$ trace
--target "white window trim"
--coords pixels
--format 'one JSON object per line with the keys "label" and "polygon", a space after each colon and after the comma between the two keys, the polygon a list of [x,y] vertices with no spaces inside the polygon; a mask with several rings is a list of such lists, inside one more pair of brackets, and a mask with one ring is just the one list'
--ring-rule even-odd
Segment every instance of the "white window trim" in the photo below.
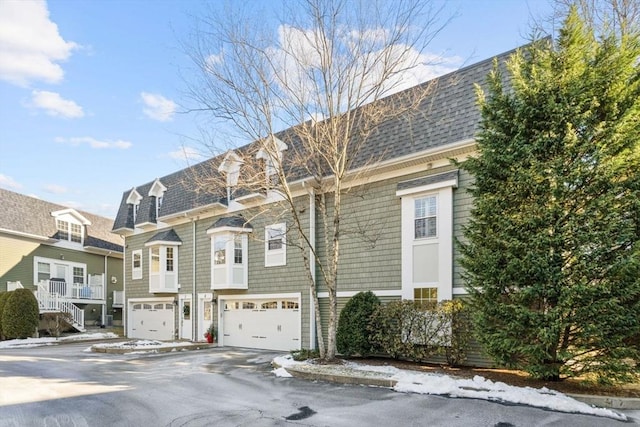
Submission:
{"label": "white window trim", "polygon": [[83,263],[72,262],[64,260],[58,259],[53,259],[35,256],[33,259],[33,264],[34,284],[38,285],[38,263],[45,263],[50,265],[50,277],[56,277],[54,267],[55,264],[59,264],[64,265],[68,267],[68,273],[70,277],[70,280],[64,279],[69,283],[73,283],[73,268],[82,268],[84,272],[83,275],[84,285],[88,284],[88,276],[87,265]]}
{"label": "white window trim", "polygon": [[[219,229],[208,231],[211,239],[211,289],[248,289],[248,237],[247,233],[251,230],[245,229],[239,229],[228,227],[224,227]],[[225,264],[215,264],[215,244],[217,239],[225,239]],[[234,264],[235,254],[235,239],[239,237],[242,243],[242,264]],[[242,266],[243,280],[242,284],[234,284],[232,279],[234,268],[238,268],[238,266]],[[226,283],[217,283],[215,280],[215,271],[225,270]]]}
{"label": "white window trim", "polygon": [[[134,250],[130,253],[132,253],[131,263],[132,275],[132,280],[138,280],[143,278],[143,258],[142,251],[143,250],[139,249],[138,250]],[[136,255],[139,255],[140,259],[140,266],[135,268],[134,264],[134,260]]]}
{"label": "white window trim", "polygon": [[[437,239],[439,234],[438,230],[439,218],[439,207],[440,203],[438,193],[427,193],[429,194],[424,194],[420,196],[413,197],[414,205],[414,219],[413,223],[414,231],[414,240],[419,241],[417,240]],[[417,200],[429,198],[434,196],[436,203],[436,211],[435,215],[436,221],[436,231],[434,236],[430,236],[418,237],[415,236],[415,221],[419,218],[416,218],[415,213],[415,203]],[[433,216],[426,215],[424,218],[428,218]]]}
{"label": "white window trim", "polygon": [[[457,186],[457,180],[450,180],[396,192],[396,195],[401,196],[401,215],[402,219],[401,240],[402,280],[402,299],[413,300],[414,288],[433,287],[438,287],[438,301],[452,299],[453,293],[453,188]],[[438,282],[413,282],[414,263],[413,256],[413,247],[420,245],[438,245]],[[437,196],[437,226],[436,237],[415,238],[415,200],[436,194]]]}
{"label": "white window trim", "polygon": [[[180,287],[178,282],[179,274],[179,250],[180,242],[171,242],[171,244],[166,244],[170,242],[153,242],[145,244],[148,248],[149,260],[148,266],[149,276],[149,292],[154,293],[160,293],[164,292],[173,293],[177,293]],[[152,249],[159,249],[159,272],[152,272],[153,264]],[[173,270],[170,272],[167,271],[167,248],[173,248]],[[173,285],[176,285],[167,287],[167,276],[172,274],[175,278]],[[157,288],[152,287],[153,278],[158,278],[158,283]]]}
{"label": "white window trim", "polygon": [[[265,227],[265,232],[264,236],[265,244],[265,267],[269,267],[282,266],[286,265],[286,249],[287,245],[286,238],[286,234],[287,230],[286,223],[280,223],[276,224],[273,224]],[[282,247],[279,249],[269,249],[269,230],[276,230],[282,233]],[[282,255],[282,262],[269,262],[269,255]]]}

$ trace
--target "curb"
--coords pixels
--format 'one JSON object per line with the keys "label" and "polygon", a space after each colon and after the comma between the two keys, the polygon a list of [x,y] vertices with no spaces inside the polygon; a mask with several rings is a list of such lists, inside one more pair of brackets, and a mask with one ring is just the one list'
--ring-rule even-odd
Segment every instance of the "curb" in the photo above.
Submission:
{"label": "curb", "polygon": [[217,346],[216,344],[202,343],[193,343],[195,344],[181,346],[161,347],[153,348],[153,345],[146,349],[137,348],[135,349],[120,348],[100,347],[91,346],[91,351],[96,353],[119,354],[126,354],[136,352],[147,352],[166,353],[176,351],[192,351],[213,348]]}
{"label": "curb", "polygon": [[[286,369],[293,377],[309,380],[320,380],[344,384],[385,387],[394,388],[398,381],[388,378],[374,377],[367,377],[325,373],[314,371],[314,372],[298,369],[294,367],[287,367]],[[565,394],[576,400],[590,405],[609,409],[622,410],[640,410],[640,398],[630,398],[610,396],[571,394]]]}

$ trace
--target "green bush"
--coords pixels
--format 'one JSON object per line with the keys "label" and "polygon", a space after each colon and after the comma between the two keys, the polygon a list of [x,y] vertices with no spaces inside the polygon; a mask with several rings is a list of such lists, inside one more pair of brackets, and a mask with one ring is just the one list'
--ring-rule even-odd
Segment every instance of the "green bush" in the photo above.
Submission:
{"label": "green bush", "polygon": [[0,293],[0,340],[6,339],[5,338],[2,326],[2,315],[5,304],[7,299],[10,295],[12,291],[8,291],[10,292],[4,292]]}
{"label": "green bush", "polygon": [[465,351],[468,344],[470,333],[470,325],[464,304],[460,301],[442,301],[433,308],[429,309],[416,305],[414,301],[408,300],[391,302],[379,308],[373,315],[369,326],[372,342],[393,358],[404,358],[416,361],[422,361],[437,355],[445,356],[449,364],[457,365],[464,361],[466,357]]}
{"label": "green bush", "polygon": [[10,339],[15,338],[25,338],[33,336],[37,329],[39,322],[39,309],[37,300],[32,291],[25,289],[15,289],[7,299],[2,314],[2,319],[3,331],[6,337]]}
{"label": "green bush", "polygon": [[368,327],[371,317],[381,304],[377,296],[371,291],[361,292],[350,299],[342,310],[340,314],[336,336],[337,351],[346,356],[350,356],[354,355],[365,356],[375,351],[375,346],[372,344]]}

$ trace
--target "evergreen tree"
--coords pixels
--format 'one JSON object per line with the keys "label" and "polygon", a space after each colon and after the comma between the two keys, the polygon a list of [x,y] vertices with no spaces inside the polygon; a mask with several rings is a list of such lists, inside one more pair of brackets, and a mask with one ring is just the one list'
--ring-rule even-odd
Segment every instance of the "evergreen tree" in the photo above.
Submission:
{"label": "evergreen tree", "polygon": [[637,34],[611,35],[598,38],[572,8],[555,43],[543,38],[518,52],[501,68],[497,63],[487,82],[486,93],[478,89],[482,119],[478,140],[479,155],[461,165],[474,175],[474,206],[461,245],[467,286],[471,296],[476,336],[495,362],[524,369],[535,377],[556,380],[586,373],[602,381],[629,381],[640,374],[640,118],[640,43]]}

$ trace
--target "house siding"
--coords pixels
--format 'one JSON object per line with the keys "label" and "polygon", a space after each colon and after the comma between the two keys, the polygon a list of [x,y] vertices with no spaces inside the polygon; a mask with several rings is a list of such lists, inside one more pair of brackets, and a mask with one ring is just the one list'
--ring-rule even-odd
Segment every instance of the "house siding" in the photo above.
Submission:
{"label": "house siding", "polygon": [[471,215],[471,210],[473,206],[473,199],[471,195],[468,191],[473,182],[473,177],[465,170],[460,169],[459,174],[458,188],[454,190],[453,197],[453,235],[454,239],[453,254],[453,287],[464,293],[464,282],[462,276],[463,269],[460,263],[461,253],[457,242],[463,240],[463,229]]}

